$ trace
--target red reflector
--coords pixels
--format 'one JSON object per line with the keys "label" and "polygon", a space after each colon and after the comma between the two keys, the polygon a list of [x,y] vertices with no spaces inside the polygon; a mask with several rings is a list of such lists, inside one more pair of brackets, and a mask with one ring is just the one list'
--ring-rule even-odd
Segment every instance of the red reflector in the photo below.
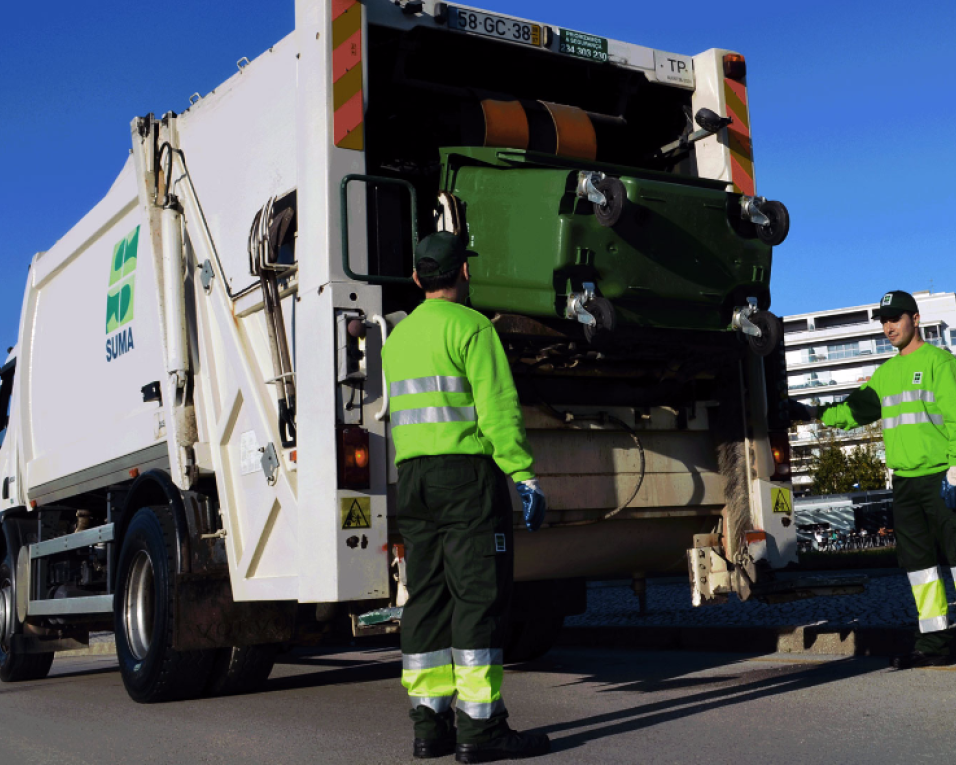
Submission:
{"label": "red reflector", "polygon": [[133,468],[129,470],[129,476],[132,478],[136,478],[139,476],[140,472],[138,468]]}
{"label": "red reflector", "polygon": [[367,489],[370,485],[369,433],[365,429],[355,426],[340,427],[338,434],[338,451],[339,487],[350,489]]}
{"label": "red reflector", "polygon": [[724,74],[726,78],[736,80],[741,80],[745,78],[747,73],[746,61],[743,55],[739,54],[725,54],[723,60]]}
{"label": "red reflector", "polygon": [[758,542],[766,541],[767,535],[765,531],[757,530],[754,530],[745,532],[745,540],[748,545]]}
{"label": "red reflector", "polygon": [[297,450],[292,450],[290,454],[290,458],[293,463],[297,463]]}
{"label": "red reflector", "polygon": [[32,508],[36,508],[37,506],[37,501],[35,500],[31,500],[30,503],[30,507]]}

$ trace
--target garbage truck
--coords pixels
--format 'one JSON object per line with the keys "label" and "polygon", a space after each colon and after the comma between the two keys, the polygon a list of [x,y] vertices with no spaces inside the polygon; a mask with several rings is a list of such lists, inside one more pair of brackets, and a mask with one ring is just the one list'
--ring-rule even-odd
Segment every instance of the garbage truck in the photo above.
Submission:
{"label": "garbage truck", "polygon": [[772,575],[796,558],[780,324],[769,310],[772,252],[790,228],[785,205],[756,195],[744,56],[717,48],[689,57],[525,19],[432,0],[295,0],[295,30],[206,96],[193,95],[185,112],[133,118],[128,159],[109,191],[68,233],[30,263],[17,339],[1,369],[0,679],[42,679],[57,652],[83,647],[94,630],[114,631],[121,678],[134,701],[152,702],[250,690],[267,678],[280,647],[315,642],[337,624],[360,636],[395,631],[406,596],[403,545],[395,527],[396,479],[380,351],[390,332],[424,297],[410,281],[415,243],[431,231],[453,231],[475,254],[470,305],[491,317],[509,355],[549,512],[540,532],[516,535],[516,588],[507,656],[516,661],[546,652],[566,616],[584,611],[587,579],[627,576],[639,591],[647,573],[689,569],[693,602],[704,605],[729,597],[806,597]]}

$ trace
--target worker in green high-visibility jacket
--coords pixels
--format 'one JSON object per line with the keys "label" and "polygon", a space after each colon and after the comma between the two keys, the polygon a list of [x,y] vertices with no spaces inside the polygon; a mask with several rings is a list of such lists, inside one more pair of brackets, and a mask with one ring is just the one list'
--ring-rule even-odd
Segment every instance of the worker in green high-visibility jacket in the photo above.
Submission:
{"label": "worker in green high-visibility jacket", "polygon": [[877,311],[886,336],[899,353],[878,368],[867,383],[849,395],[843,403],[822,407],[793,406],[795,419],[819,418],[826,426],[848,429],[882,420],[887,466],[893,470],[893,511],[899,563],[908,575],[918,610],[919,629],[914,652],[893,657],[892,664],[899,669],[954,663],[951,654],[953,631],[949,625],[947,598],[938,563],[942,556],[956,580],[956,514],[943,499],[949,484],[956,485],[956,358],[949,352],[924,342],[919,331],[920,316],[917,303],[910,293],[894,291],[884,295]]}
{"label": "worker in green high-visibility jacket", "polygon": [[[513,581],[513,513],[507,477],[515,481],[529,531],[538,530],[547,508],[537,480],[509,363],[494,327],[486,317],[466,306],[469,278],[466,249],[458,236],[443,231],[424,238],[416,250],[414,281],[425,291],[425,301],[397,326],[383,348],[383,364],[391,402],[390,422],[398,471],[398,527],[405,544],[406,581],[409,595],[402,617],[403,682],[411,699],[415,736],[412,753],[418,758],[438,757],[455,752],[457,761],[466,763],[529,757],[549,751],[547,735],[511,731],[501,693],[503,673],[503,634]],[[457,694],[457,730],[452,702]]]}

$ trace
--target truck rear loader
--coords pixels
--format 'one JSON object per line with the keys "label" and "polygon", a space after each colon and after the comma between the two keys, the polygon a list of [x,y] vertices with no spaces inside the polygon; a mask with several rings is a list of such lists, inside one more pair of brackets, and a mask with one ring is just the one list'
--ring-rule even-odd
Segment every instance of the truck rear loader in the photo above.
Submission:
{"label": "truck rear loader", "polygon": [[689,568],[696,605],[739,596],[787,597],[772,572],[796,559],[787,442],[786,390],[778,320],[769,311],[771,254],[790,226],[784,205],[755,195],[744,57],[721,49],[689,57],[433,0],[297,0],[295,31],[182,112],[133,119],[130,157],[105,197],[55,245],[32,260],[16,343],[1,370],[0,678],[9,682],[46,676],[55,653],[85,645],[91,630],[113,630],[124,684],[133,700],[148,702],[250,690],[267,678],[279,647],[316,641],[335,624],[359,635],[395,631],[405,596],[403,547],[394,525],[396,479],[380,353],[389,331],[423,299],[409,279],[415,242],[436,229],[457,233],[476,254],[471,305],[491,316],[510,356],[541,483],[551,504],[543,530],[516,536],[516,589],[508,658],[527,659],[548,649],[566,615],[583,612],[586,578],[629,576],[639,588],[646,573]]}

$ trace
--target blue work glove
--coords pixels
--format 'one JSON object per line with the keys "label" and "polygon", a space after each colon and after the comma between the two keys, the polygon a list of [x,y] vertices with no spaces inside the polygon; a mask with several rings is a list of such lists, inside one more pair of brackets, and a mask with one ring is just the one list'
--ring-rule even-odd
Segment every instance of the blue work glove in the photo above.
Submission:
{"label": "blue work glove", "polygon": [[[950,467],[942,479],[941,495],[947,507],[951,510],[956,511],[956,467]],[[525,514],[527,519],[527,509]]]}
{"label": "blue work glove", "polygon": [[545,496],[541,489],[537,479],[530,479],[516,483],[516,488],[522,502],[524,519],[526,527],[529,531],[533,532],[539,529],[544,519],[547,508],[547,504]]}

